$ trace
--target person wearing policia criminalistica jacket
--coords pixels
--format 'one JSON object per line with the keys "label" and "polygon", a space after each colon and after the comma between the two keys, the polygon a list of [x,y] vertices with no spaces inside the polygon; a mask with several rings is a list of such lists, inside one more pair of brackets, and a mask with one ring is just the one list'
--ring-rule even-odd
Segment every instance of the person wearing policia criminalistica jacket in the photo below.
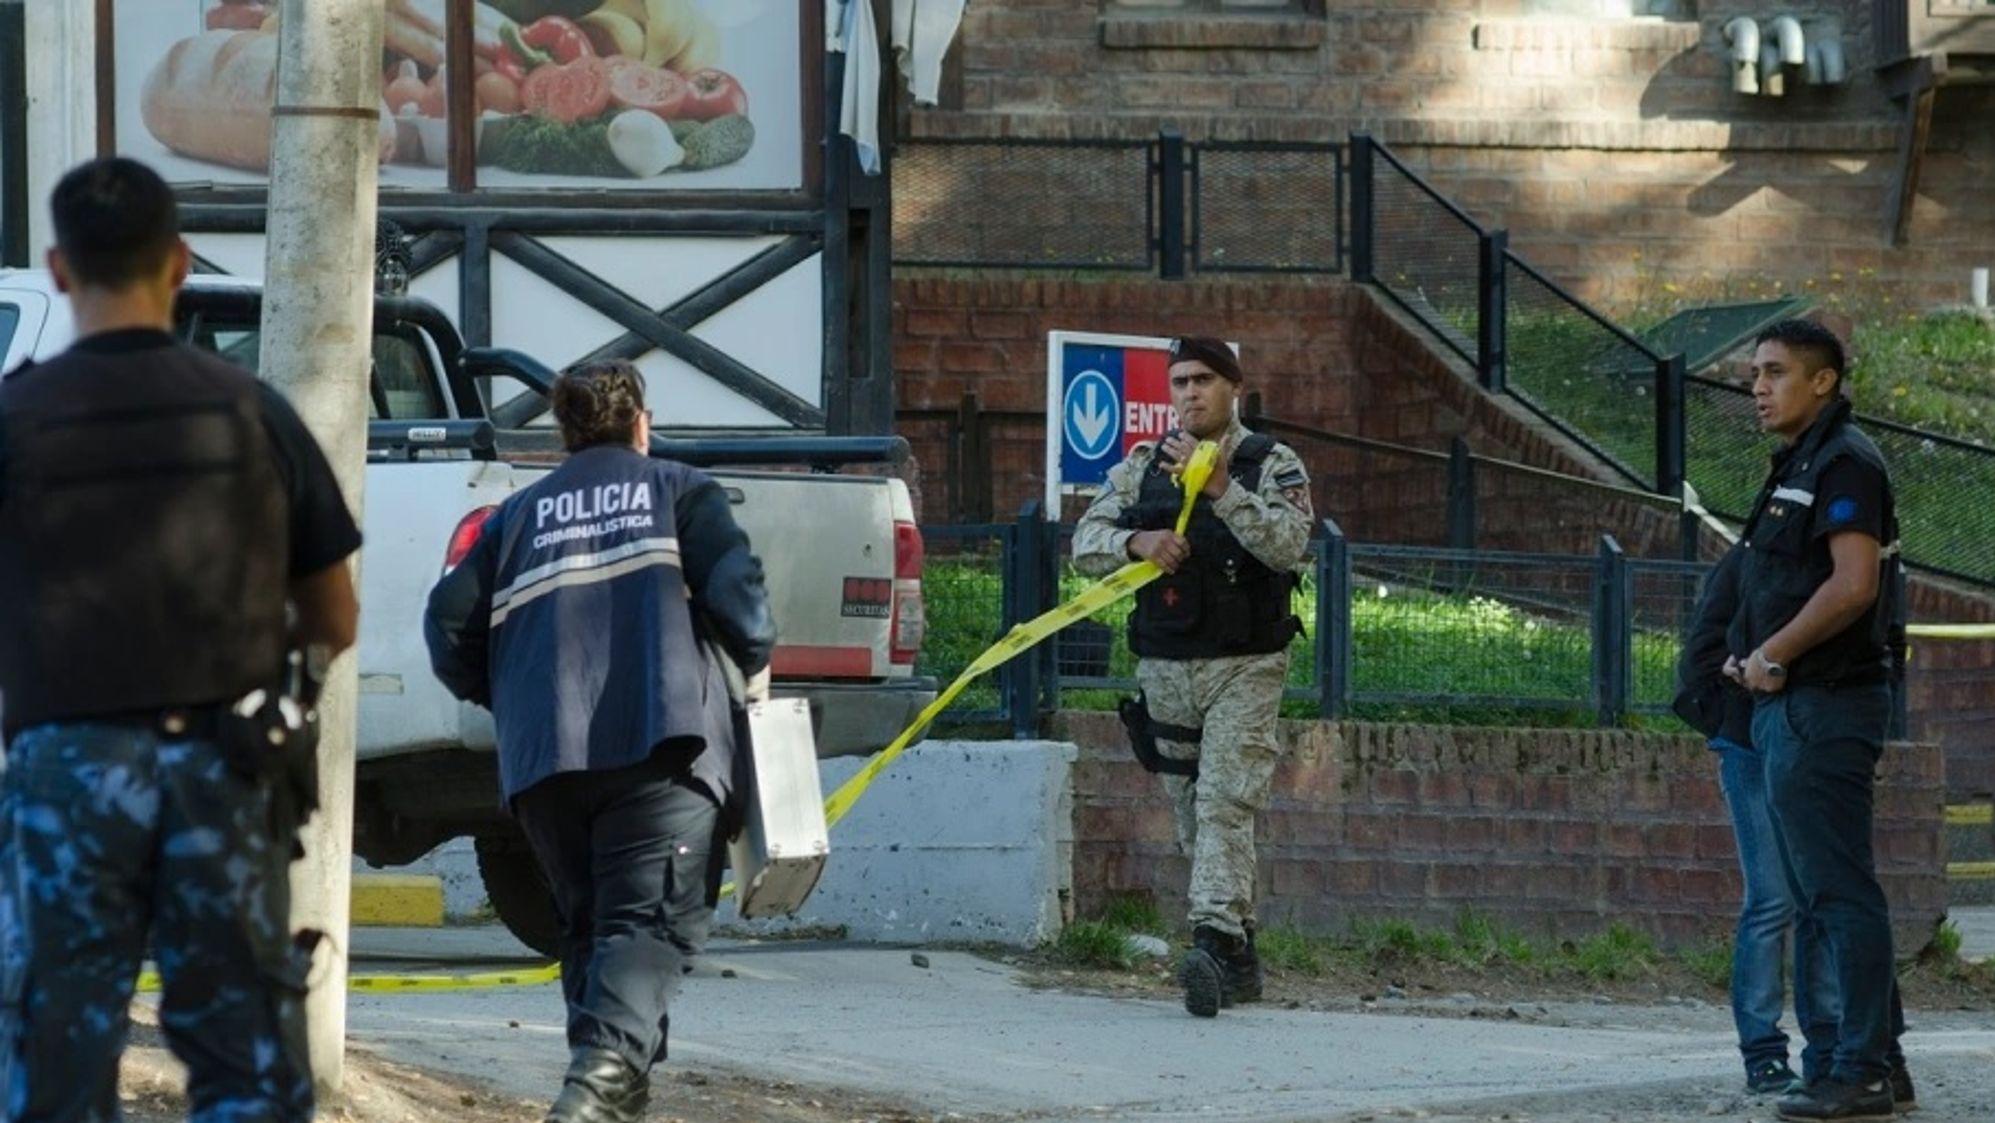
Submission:
{"label": "person wearing policia criminalistica jacket", "polygon": [[304,1123],[314,1111],[302,1002],[316,934],[292,935],[289,876],[298,827],[316,801],[315,737],[305,716],[317,691],[293,680],[353,643],[358,611],[347,562],[361,538],[320,448],[286,400],[245,371],[172,335],[174,297],[190,266],[171,189],[152,171],[128,159],[103,159],[70,171],[53,190],[51,272],[72,306],[77,340],[65,353],[0,380],[0,706],[6,726],[7,764],[0,782],[0,1118],[21,1123],[102,1123],[119,1118],[118,1071],[147,940],[163,982],[158,1021],[168,1046],[186,1066],[190,1118],[198,1123]]}
{"label": "person wearing policia criminalistica jacket", "polygon": [[[1265,805],[1279,750],[1276,726],[1292,641],[1302,629],[1290,606],[1297,574],[1307,555],[1312,511],[1307,474],[1292,449],[1245,429],[1234,414],[1244,372],[1230,347],[1214,338],[1182,338],[1171,343],[1168,376],[1181,429],[1133,447],[1079,521],[1073,546],[1076,565],[1087,573],[1106,573],[1137,558],[1154,561],[1166,575],[1139,591],[1128,630],[1142,696],[1123,713],[1141,758],[1159,772],[1173,806],[1180,845],[1192,860],[1188,908],[1194,943],[1179,967],[1186,1007],[1194,1016],[1213,1017],[1222,1006],[1260,998],[1263,977],[1255,946],[1255,816]],[[1225,469],[1214,472],[1198,498],[1185,536],[1174,531],[1183,496],[1174,478],[1201,441],[1219,442]]]}
{"label": "person wearing policia criminalistica jacket", "polygon": [[454,694],[494,711],[503,799],[519,821],[556,896],[571,1064],[547,1119],[552,1123],[622,1123],[640,1118],[649,1099],[649,1069],[666,1055],[669,999],[704,944],[718,896],[737,762],[735,701],[765,698],[775,634],[761,567],[719,484],[695,468],[649,456],[650,430],[643,377],[632,364],[619,360],[589,364],[563,373],[552,386],[551,405],[571,456],[551,474],[507,500],[485,524],[471,552],[432,590],[425,629],[436,674]]}
{"label": "person wearing policia criminalistica jacket", "polygon": [[1761,427],[1782,440],[1743,533],[1738,608],[1729,626],[1724,672],[1755,694],[1751,741],[1762,755],[1776,842],[1798,908],[1829,945],[1841,1007],[1829,1072],[1776,1106],[1783,1119],[1884,1119],[1913,1101],[1913,1087],[1897,1044],[1905,1025],[1895,974],[1888,903],[1877,878],[1872,842],[1874,772],[1889,729],[1895,668],[1902,664],[1904,630],[1899,583],[1898,530],[1892,489],[1880,450],[1851,420],[1844,347],[1833,333],[1806,321],[1782,321],[1760,333],[1752,363],[1754,397]]}

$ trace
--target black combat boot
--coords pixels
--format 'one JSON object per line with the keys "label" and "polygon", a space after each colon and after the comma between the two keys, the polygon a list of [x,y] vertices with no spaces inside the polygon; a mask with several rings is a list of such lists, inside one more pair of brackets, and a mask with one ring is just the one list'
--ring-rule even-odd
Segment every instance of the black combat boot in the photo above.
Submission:
{"label": "black combat boot", "polygon": [[1225,1001],[1229,988],[1228,965],[1239,959],[1247,947],[1246,941],[1204,924],[1194,929],[1193,946],[1182,959],[1179,978],[1185,993],[1185,1009],[1196,1017],[1214,1017]]}
{"label": "black combat boot", "polygon": [[574,1048],[562,1090],[546,1116],[544,1123],[637,1123],[648,1103],[648,1079],[614,1051],[591,1047]]}
{"label": "black combat boot", "polygon": [[1256,950],[1254,929],[1250,926],[1245,929],[1245,938],[1233,954],[1223,959],[1224,985],[1222,1006],[1258,1001],[1262,998],[1264,986],[1264,972]]}
{"label": "black combat boot", "polygon": [[1781,1119],[1799,1121],[1881,1121],[1894,1119],[1894,1103],[1889,1079],[1879,1079],[1867,1085],[1846,1084],[1832,1078],[1822,1080],[1777,1102],[1776,1111]]}

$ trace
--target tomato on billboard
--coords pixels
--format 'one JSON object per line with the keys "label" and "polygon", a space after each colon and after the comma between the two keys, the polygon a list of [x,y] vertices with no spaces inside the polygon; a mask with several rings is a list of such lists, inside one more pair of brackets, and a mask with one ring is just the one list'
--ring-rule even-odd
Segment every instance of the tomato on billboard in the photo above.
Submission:
{"label": "tomato on billboard", "polygon": [[[443,188],[451,138],[447,90],[455,82],[469,83],[477,117],[471,128],[479,188],[548,187],[661,190],[792,190],[803,185],[803,4],[814,0],[475,0],[469,5],[474,74],[454,76],[445,64],[449,6],[445,0],[385,0],[379,136],[383,187]],[[268,177],[278,55],[279,5],[265,0],[116,0],[111,7],[116,132],[121,152],[152,163],[174,182],[257,186]]]}

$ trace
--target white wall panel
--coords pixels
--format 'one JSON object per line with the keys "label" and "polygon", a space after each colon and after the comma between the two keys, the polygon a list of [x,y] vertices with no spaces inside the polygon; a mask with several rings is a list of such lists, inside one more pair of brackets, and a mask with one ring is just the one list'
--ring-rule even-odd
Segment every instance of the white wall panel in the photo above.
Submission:
{"label": "white wall panel", "polygon": [[625,332],[617,323],[586,306],[555,285],[499,253],[492,256],[492,345],[524,351],[557,371]]}
{"label": "white wall panel", "polygon": [[812,404],[822,406],[822,255],[813,255],[697,326],[694,334]]}
{"label": "white wall panel", "polygon": [[647,401],[654,414],[654,424],[663,428],[703,427],[789,427],[785,421],[754,403],[742,397],[675,357],[654,349],[640,357],[636,363],[647,379]]}
{"label": "white wall panel", "polygon": [[460,257],[453,256],[440,261],[410,281],[409,295],[428,301],[438,307],[453,324],[461,327],[460,314]]}
{"label": "white wall panel", "polygon": [[541,237],[543,244],[656,311],[677,302],[717,278],[783,241],[781,236],[737,237],[586,237]]}

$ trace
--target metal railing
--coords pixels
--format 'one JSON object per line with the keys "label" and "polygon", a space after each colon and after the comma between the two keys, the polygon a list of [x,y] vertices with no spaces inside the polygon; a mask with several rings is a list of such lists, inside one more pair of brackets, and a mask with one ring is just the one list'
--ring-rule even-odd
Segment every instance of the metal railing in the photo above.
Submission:
{"label": "metal railing", "polygon": [[[1764,477],[1769,441],[1760,431],[1746,389],[1687,373],[1682,354],[1666,355],[1597,312],[1507,248],[1505,231],[1486,229],[1375,141],[1356,133],[1350,141],[1353,280],[1371,283],[1476,369],[1485,389],[1510,396],[1643,490],[1676,502],[1689,481],[1706,509],[1737,522],[1745,517]],[[1995,505],[1973,501],[1995,492],[1995,448],[1859,414],[1857,420],[1883,451],[1892,471],[1906,560],[1915,569],[1995,587]],[[1685,556],[1696,541],[1686,516]]]}
{"label": "metal railing", "polygon": [[1678,496],[1684,476],[1683,371],[1681,356],[1662,356],[1508,250],[1507,231],[1487,229],[1369,136],[1354,133],[1349,144],[1352,175],[1352,278],[1373,284],[1475,369],[1484,388],[1511,396],[1554,427],[1595,452],[1630,481],[1663,495]]}
{"label": "metal railing", "polygon": [[1152,140],[954,139],[903,140],[896,149],[894,172],[895,265],[965,268],[1036,268],[1149,272],[1170,280],[1198,273],[1342,273],[1344,257],[1344,152],[1341,143],[1191,142],[1168,128]]}
{"label": "metal railing", "polygon": [[[1890,471],[1905,558],[1913,568],[1986,586],[1995,585],[1995,504],[1985,501],[1995,494],[1995,448],[1873,417],[1857,414],[1856,421],[1880,448]],[[1704,376],[1685,379],[1685,426],[1696,438],[1690,446],[1689,473],[1707,510],[1740,523],[1748,514],[1766,470],[1770,441],[1759,430],[1749,390]]]}
{"label": "metal railing", "polygon": [[[1292,649],[1286,711],[1292,716],[1352,717],[1383,720],[1488,719],[1495,714],[1530,715],[1525,721],[1621,726],[1635,715],[1665,714],[1672,693],[1679,639],[1699,594],[1705,567],[1697,563],[1627,558],[1613,536],[1602,535],[1592,556],[1353,543],[1332,519],[1322,521],[1294,602],[1305,631]],[[1048,520],[1035,500],[1012,523],[922,528],[930,550],[924,589],[930,631],[919,669],[946,682],[1011,627],[1055,606],[1092,582],[1069,562],[1072,527]],[[1042,715],[1058,708],[1104,709],[1133,688],[1136,658],[1126,646],[1127,600],[1066,630],[1000,669],[939,720],[946,725],[1004,725],[1015,738],[1036,736]]]}

